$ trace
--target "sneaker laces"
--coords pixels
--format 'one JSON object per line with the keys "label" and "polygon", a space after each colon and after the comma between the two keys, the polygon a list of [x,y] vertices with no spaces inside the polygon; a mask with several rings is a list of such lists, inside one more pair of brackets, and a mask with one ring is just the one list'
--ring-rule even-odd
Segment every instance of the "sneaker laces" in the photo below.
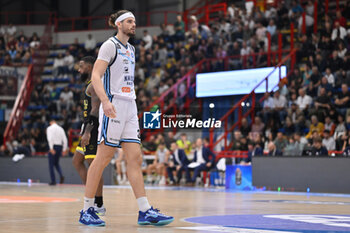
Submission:
{"label": "sneaker laces", "polygon": [[161,211],[157,208],[154,209],[153,206],[149,211],[153,212],[159,215],[165,217],[169,217],[165,215],[159,212]]}
{"label": "sneaker laces", "polygon": [[91,207],[89,209],[93,211],[89,211],[92,216],[96,219],[100,219],[98,215],[97,214],[97,210],[96,212],[95,208]]}

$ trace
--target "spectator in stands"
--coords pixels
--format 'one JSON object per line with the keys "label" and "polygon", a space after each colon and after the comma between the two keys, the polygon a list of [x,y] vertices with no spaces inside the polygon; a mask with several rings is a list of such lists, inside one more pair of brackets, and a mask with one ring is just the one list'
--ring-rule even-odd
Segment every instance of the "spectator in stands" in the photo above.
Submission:
{"label": "spectator in stands", "polygon": [[253,134],[262,134],[265,127],[265,124],[262,122],[260,117],[257,116],[253,119],[255,119],[254,123],[252,124],[251,131]]}
{"label": "spectator in stands", "polygon": [[324,119],[326,115],[327,115],[331,108],[331,100],[329,96],[327,95],[326,90],[324,87],[320,87],[319,95],[318,96],[315,101],[315,112],[312,114],[316,114],[320,119]]}
{"label": "spectator in stands", "polygon": [[296,130],[291,118],[288,116],[287,115],[285,122],[285,123],[282,129],[280,130],[288,137],[294,134]]}
{"label": "spectator in stands", "polygon": [[278,150],[273,142],[270,142],[268,145],[268,156],[282,156],[282,151]]}
{"label": "spectator in stands", "polygon": [[340,10],[337,10],[336,13],[336,19],[334,21],[334,26],[336,26],[336,23],[339,23],[340,26],[345,28],[346,26],[346,18],[342,16],[342,14]]}
{"label": "spectator in stands", "polygon": [[321,137],[317,137],[313,140],[313,142],[314,140],[313,145],[311,149],[311,154],[309,155],[314,156],[328,156],[328,151],[326,147],[322,145],[322,139]]}
{"label": "spectator in stands", "polygon": [[251,127],[248,123],[247,119],[245,118],[243,118],[241,122],[241,124],[240,131],[243,137],[247,137],[250,131],[251,131]]}
{"label": "spectator in stands", "polygon": [[179,148],[184,150],[187,156],[191,153],[192,147],[191,142],[187,139],[187,135],[186,133],[182,133],[180,137],[181,138],[176,141],[176,142]]}
{"label": "spectator in stands", "polygon": [[285,137],[283,133],[284,132],[279,132],[278,131],[277,136],[273,143],[274,143],[274,145],[278,151],[283,152],[285,147],[287,146],[288,142]]}
{"label": "spectator in stands", "polygon": [[314,15],[314,5],[313,1],[308,0],[310,1],[307,2],[307,4],[305,8],[306,13],[310,16],[313,17]]}
{"label": "spectator in stands", "polygon": [[338,123],[335,129],[334,134],[334,138],[336,139],[345,134],[346,134],[347,130],[344,120],[344,116],[340,114],[337,118],[338,122]]}
{"label": "spectator in stands", "polygon": [[275,111],[279,117],[279,121],[283,123],[287,114],[286,109],[287,105],[287,101],[285,97],[282,95],[279,94],[281,93],[277,90],[274,94],[274,99],[273,97]]}
{"label": "spectator in stands", "polygon": [[143,33],[143,37],[142,39],[145,43],[145,47],[144,45],[145,50],[147,50],[151,48],[153,43],[153,41],[152,36],[148,34],[148,30],[144,30]]}
{"label": "spectator in stands", "polygon": [[322,143],[326,148],[329,151],[334,151],[336,149],[336,145],[335,141],[333,137],[331,137],[330,132],[329,130],[324,130],[324,137],[322,141]]}
{"label": "spectator in stands", "polygon": [[40,44],[40,40],[36,33],[34,33],[29,44],[30,48],[37,49],[35,48],[39,48]]}
{"label": "spectator in stands", "polygon": [[74,58],[71,54],[69,50],[68,49],[65,53],[65,57],[63,59],[64,67],[63,65],[64,74],[66,75],[71,73],[74,65]]}
{"label": "spectator in stands", "polygon": [[184,38],[185,34],[185,25],[182,19],[182,17],[179,13],[179,15],[177,15],[177,19],[175,23],[174,22],[175,36],[175,41],[183,41],[185,37]]}
{"label": "spectator in stands", "polygon": [[311,118],[311,123],[309,127],[309,132],[306,136],[306,138],[310,138],[311,137],[313,132],[315,131],[319,133],[317,134],[322,134],[324,130],[324,125],[323,123],[318,121],[318,119],[316,115],[312,115]]}
{"label": "spectator in stands", "polygon": [[153,182],[152,174],[153,172],[156,174],[156,178],[155,183],[159,184],[160,185],[165,185],[166,183],[166,166],[168,163],[169,156],[169,152],[164,143],[163,142],[159,144],[155,154],[155,158],[153,161],[153,163],[147,166],[147,180],[148,184]]}
{"label": "spectator in stands", "polygon": [[85,39],[85,44],[84,44],[86,52],[88,53],[86,54],[93,55],[95,47],[96,47],[96,41],[92,36],[91,34],[88,34],[88,36],[86,40]]}
{"label": "spectator in stands", "polygon": [[54,59],[53,70],[53,76],[56,78],[58,78],[62,77],[62,76],[64,72],[63,70],[64,62],[63,54],[59,53],[57,57]]}
{"label": "spectator in stands", "polygon": [[328,130],[330,132],[330,136],[333,136],[335,131],[336,126],[329,115],[326,115],[325,120],[325,130]]}
{"label": "spectator in stands", "polygon": [[10,36],[14,36],[12,37],[16,36],[17,28],[16,26],[11,23],[10,22],[8,28],[7,26],[7,31],[6,31],[9,37]]}
{"label": "spectator in stands", "polygon": [[297,156],[301,156],[303,153],[304,149],[307,144],[308,143],[306,139],[299,134],[301,133],[296,132],[293,137],[292,145],[290,145],[289,149],[286,155],[285,153],[284,155]]}
{"label": "spectator in stands", "polygon": [[341,86],[341,91],[338,95],[334,102],[336,106],[338,112],[344,116],[345,116],[346,113],[348,108],[350,107],[350,93],[348,89],[348,85],[344,83]]}
{"label": "spectator in stands", "polygon": [[192,161],[187,167],[186,174],[187,172],[186,177],[190,177],[190,173],[189,175],[190,170],[193,170],[193,175],[190,181],[193,184],[196,180],[201,171],[205,171],[211,169],[215,164],[215,155],[209,148],[203,147],[202,139],[198,138],[196,141],[196,149],[194,153],[194,157]]}
{"label": "spectator in stands", "polygon": [[333,41],[338,40],[343,40],[345,37],[347,33],[345,28],[343,26],[342,27],[338,21],[334,23],[335,25],[335,27],[332,32],[331,38]]}
{"label": "spectator in stands", "polygon": [[312,98],[308,95],[306,95],[305,90],[302,88],[300,88],[298,92],[299,93],[299,97],[297,99],[297,104],[299,109],[303,111],[307,111],[310,106],[311,108],[312,102]]}
{"label": "spectator in stands", "polygon": [[335,79],[332,73],[331,74],[331,69],[328,67],[327,66],[324,77],[326,77],[329,84],[332,85],[333,88],[335,85]]}
{"label": "spectator in stands", "polygon": [[72,105],[74,105],[73,96],[73,92],[70,90],[69,89],[67,85],[62,91],[60,94],[59,99],[57,102],[57,106],[58,112],[61,112],[62,110],[62,106],[64,106],[64,107],[67,111],[71,109]]}
{"label": "spectator in stands", "polygon": [[276,28],[275,21],[272,19],[270,19],[269,24],[267,27],[267,32],[269,32],[272,38],[274,38],[276,34],[277,26]]}
{"label": "spectator in stands", "polygon": [[198,27],[199,29],[199,24],[197,20],[197,17],[195,15],[191,15],[190,18],[189,33],[188,35],[192,35],[196,36],[197,35],[199,30]]}
{"label": "spectator in stands", "polygon": [[[182,172],[186,170],[189,163],[189,162],[186,155],[184,150],[183,149],[179,149],[177,144],[174,142],[172,142],[170,147],[171,153],[169,164],[167,168],[167,173],[170,180],[170,184],[175,184],[173,183],[179,184],[182,176]],[[177,178],[175,181],[174,177],[173,172],[177,172]],[[190,182],[190,176],[187,177],[187,182]]]}

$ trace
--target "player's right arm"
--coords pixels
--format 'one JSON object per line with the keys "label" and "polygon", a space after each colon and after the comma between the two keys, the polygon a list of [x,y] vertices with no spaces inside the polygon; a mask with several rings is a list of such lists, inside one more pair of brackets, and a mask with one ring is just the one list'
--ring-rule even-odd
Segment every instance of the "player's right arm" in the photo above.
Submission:
{"label": "player's right arm", "polygon": [[116,117],[116,111],[113,105],[109,100],[106,94],[102,83],[101,78],[104,74],[107,68],[108,64],[106,61],[101,60],[97,59],[94,65],[94,67],[92,72],[92,76],[91,78],[94,89],[102,104],[103,109],[104,113],[107,117],[114,118]]}
{"label": "player's right arm", "polygon": [[116,56],[116,50],[115,46],[112,41],[107,40],[107,41],[103,43],[99,51],[99,53],[96,61],[94,65],[92,73],[91,82],[97,95],[101,101],[104,113],[107,117],[114,118],[116,117],[116,111],[113,105],[109,100],[107,96],[102,83],[101,78],[104,74],[109,64],[113,61],[115,56]]}

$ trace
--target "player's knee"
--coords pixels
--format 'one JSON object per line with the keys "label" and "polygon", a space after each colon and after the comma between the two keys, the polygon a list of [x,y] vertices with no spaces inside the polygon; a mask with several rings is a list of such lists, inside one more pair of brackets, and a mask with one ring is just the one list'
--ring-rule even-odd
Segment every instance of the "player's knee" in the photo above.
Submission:
{"label": "player's knee", "polygon": [[72,163],[75,168],[77,168],[81,166],[83,161],[80,157],[80,156],[75,155],[74,157],[73,155]]}

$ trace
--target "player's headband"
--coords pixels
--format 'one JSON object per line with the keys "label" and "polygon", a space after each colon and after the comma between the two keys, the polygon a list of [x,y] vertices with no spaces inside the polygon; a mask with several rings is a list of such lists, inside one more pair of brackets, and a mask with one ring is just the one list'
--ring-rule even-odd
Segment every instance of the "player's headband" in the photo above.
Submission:
{"label": "player's headband", "polygon": [[128,12],[126,13],[125,13],[121,15],[115,20],[115,24],[117,24],[117,22],[120,22],[126,19],[126,18],[130,18],[130,17],[135,19],[135,16],[132,14],[134,13]]}

